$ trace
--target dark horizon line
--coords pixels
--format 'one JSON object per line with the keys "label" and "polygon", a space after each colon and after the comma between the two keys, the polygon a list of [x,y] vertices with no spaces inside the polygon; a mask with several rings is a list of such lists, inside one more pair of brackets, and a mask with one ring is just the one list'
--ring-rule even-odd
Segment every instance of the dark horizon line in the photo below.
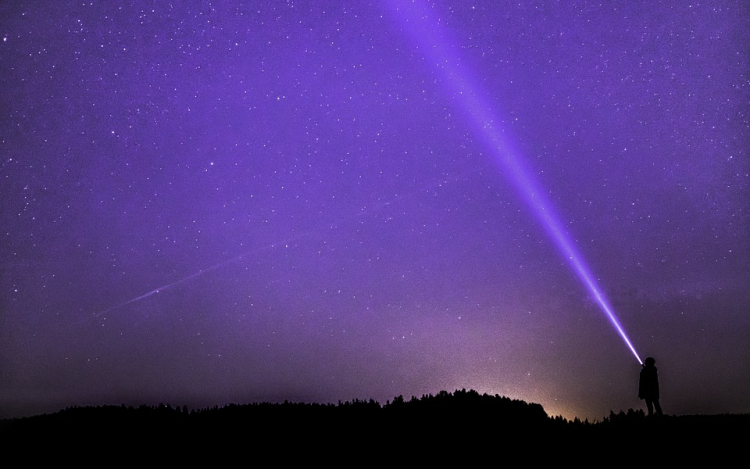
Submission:
{"label": "dark horizon line", "polygon": [[[109,409],[118,409],[137,410],[142,409],[176,411],[181,413],[194,414],[237,408],[250,407],[280,407],[284,406],[301,407],[337,408],[357,406],[370,406],[382,409],[419,404],[431,400],[457,398],[461,396],[472,396],[476,398],[488,398],[521,405],[541,408],[548,419],[569,422],[578,422],[590,424],[598,424],[622,415],[645,415],[644,409],[629,408],[627,412],[622,409],[617,412],[613,411],[599,419],[590,420],[576,416],[570,419],[561,415],[551,415],[547,413],[542,404],[509,397],[498,394],[480,393],[473,389],[460,388],[450,392],[443,389],[436,394],[428,393],[418,397],[413,395],[408,399],[401,395],[396,396],[392,399],[388,399],[383,403],[372,398],[366,399],[355,398],[343,401],[339,399],[337,403],[327,402],[297,401],[286,399],[282,401],[260,401],[241,403],[228,403],[221,405],[216,404],[203,407],[189,407],[185,404],[173,406],[170,402],[161,402],[157,404],[103,404],[73,405],[67,406],[56,411],[13,417],[0,418],[0,422],[4,423],[23,420],[50,417],[76,410]],[[750,416],[750,413],[741,412],[737,413],[724,412],[712,414],[664,414],[668,418],[679,418],[739,416]]]}

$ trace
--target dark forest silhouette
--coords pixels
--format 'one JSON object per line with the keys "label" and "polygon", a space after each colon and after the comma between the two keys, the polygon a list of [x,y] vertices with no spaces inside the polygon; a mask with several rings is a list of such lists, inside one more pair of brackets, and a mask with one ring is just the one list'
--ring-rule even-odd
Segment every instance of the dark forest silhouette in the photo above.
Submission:
{"label": "dark forest silhouette", "polygon": [[444,457],[493,456],[496,462],[511,454],[525,454],[528,461],[556,458],[563,454],[617,454],[621,457],[636,459],[646,453],[676,456],[674,447],[697,451],[720,450],[720,454],[731,454],[735,440],[746,440],[750,427],[750,414],[706,416],[669,416],[647,417],[642,410],[613,413],[597,422],[548,416],[541,405],[470,390],[458,390],[408,399],[399,396],[383,405],[373,400],[353,400],[336,404],[280,403],[260,403],[198,409],[167,405],[131,407],[125,406],[73,407],[51,414],[0,421],[0,435],[9,448],[55,445],[69,449],[85,447],[122,451],[158,450],[162,453],[179,450],[182,459],[223,448],[229,452],[243,451],[281,455],[288,460],[319,459],[326,454],[339,460],[355,453],[365,460],[408,455],[414,461],[440,461]]}

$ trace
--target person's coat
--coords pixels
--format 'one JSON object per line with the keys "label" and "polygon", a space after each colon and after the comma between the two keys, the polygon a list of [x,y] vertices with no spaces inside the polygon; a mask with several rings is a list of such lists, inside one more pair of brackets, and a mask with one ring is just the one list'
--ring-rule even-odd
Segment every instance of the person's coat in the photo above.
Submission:
{"label": "person's coat", "polygon": [[657,370],[654,365],[648,366],[648,365],[643,367],[640,373],[639,388],[639,398],[652,401],[659,399],[659,388]]}

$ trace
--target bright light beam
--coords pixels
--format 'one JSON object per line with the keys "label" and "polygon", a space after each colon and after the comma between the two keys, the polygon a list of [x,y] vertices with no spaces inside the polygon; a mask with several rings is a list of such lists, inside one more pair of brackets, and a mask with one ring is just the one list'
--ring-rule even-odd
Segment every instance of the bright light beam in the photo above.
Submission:
{"label": "bright light beam", "polygon": [[589,291],[639,363],[643,363],[594,277],[554,212],[552,204],[546,199],[540,186],[525,167],[503,134],[505,130],[495,125],[497,113],[492,111],[489,106],[481,101],[480,96],[486,95],[461,66],[461,57],[453,52],[456,43],[448,39],[448,32],[434,12],[422,0],[390,0],[395,17],[402,22],[404,31],[411,35],[428,62],[442,77],[449,95],[471,118],[488,148],[492,151],[494,161],[538,219],[580,280]]}

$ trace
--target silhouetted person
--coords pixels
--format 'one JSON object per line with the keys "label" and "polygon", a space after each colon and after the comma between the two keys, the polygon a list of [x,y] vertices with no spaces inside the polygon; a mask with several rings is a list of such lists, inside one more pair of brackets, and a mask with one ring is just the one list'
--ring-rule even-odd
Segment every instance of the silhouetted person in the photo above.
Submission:
{"label": "silhouetted person", "polygon": [[655,359],[651,357],[647,357],[640,373],[639,388],[639,398],[646,401],[649,416],[653,415],[655,407],[656,415],[662,415],[662,410],[659,403],[659,387],[657,369],[655,366]]}

